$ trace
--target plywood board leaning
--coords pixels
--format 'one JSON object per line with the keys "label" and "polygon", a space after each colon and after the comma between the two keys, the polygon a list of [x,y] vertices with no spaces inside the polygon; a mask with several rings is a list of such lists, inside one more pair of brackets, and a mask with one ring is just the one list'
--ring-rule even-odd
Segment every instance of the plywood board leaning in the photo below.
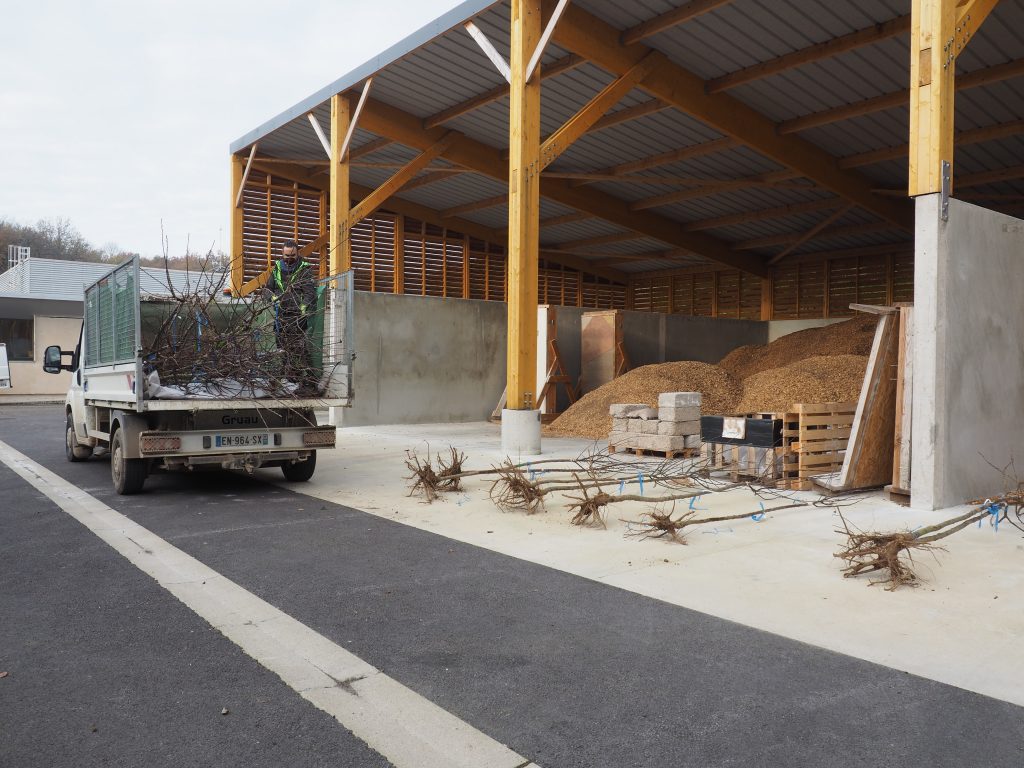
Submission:
{"label": "plywood board leaning", "polygon": [[590,392],[624,373],[628,367],[625,357],[622,313],[618,310],[583,313],[581,320],[581,376],[580,385],[581,393]]}
{"label": "plywood board leaning", "polygon": [[899,314],[881,314],[879,319],[841,473],[838,487],[844,490],[885,486],[891,482],[893,465],[893,443],[895,430],[896,380],[895,371],[898,356]]}
{"label": "plywood board leaning", "polygon": [[895,432],[894,441],[892,486],[895,492],[903,491],[909,497],[910,486],[913,373],[913,305],[900,306],[899,348],[897,364]]}
{"label": "plywood board leaning", "polygon": [[505,407],[507,403],[507,387],[502,392],[498,402],[491,414],[490,419],[491,422],[500,423],[502,411]]}
{"label": "plywood board leaning", "polygon": [[564,389],[569,406],[577,400],[577,392],[563,362],[558,345],[557,315],[554,307],[545,305],[538,308],[538,395],[535,406],[541,411],[545,422],[551,421],[560,413],[558,393],[559,385]]}

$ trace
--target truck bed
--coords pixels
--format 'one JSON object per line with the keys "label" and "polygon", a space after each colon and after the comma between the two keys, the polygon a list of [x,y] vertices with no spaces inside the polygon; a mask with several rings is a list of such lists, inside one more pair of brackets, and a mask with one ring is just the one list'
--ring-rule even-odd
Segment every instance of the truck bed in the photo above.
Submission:
{"label": "truck bed", "polygon": [[92,398],[86,396],[85,401],[87,405],[121,409],[139,412],[184,411],[269,409],[314,410],[330,407],[346,407],[352,403],[347,398],[302,398],[218,399],[144,400],[138,405],[134,399],[127,400]]}
{"label": "truck bed", "polygon": [[[334,287],[327,286],[310,320],[308,361],[322,397],[291,397],[287,387],[260,389],[260,380],[281,382],[286,374],[274,360],[276,356],[274,317],[268,306],[252,308],[251,299],[223,299],[215,295],[203,296],[199,306],[185,305],[177,298],[143,296],[139,290],[139,260],[135,257],[85,289],[86,310],[82,345],[83,361],[78,375],[86,405],[138,412],[190,412],[220,410],[275,409],[311,409],[351,406],[353,394],[353,281],[350,272],[336,277]],[[217,373],[219,350],[217,333],[229,333],[227,340],[253,356],[243,358],[247,378],[237,377],[244,383],[233,387],[235,371]],[[152,386],[179,390],[181,379],[207,389],[220,381],[219,397],[171,397]],[[259,368],[265,360],[271,361],[267,369]],[[170,372],[160,368],[170,360]],[[241,335],[229,335],[236,328],[241,328]],[[184,360],[175,357],[184,351]]]}

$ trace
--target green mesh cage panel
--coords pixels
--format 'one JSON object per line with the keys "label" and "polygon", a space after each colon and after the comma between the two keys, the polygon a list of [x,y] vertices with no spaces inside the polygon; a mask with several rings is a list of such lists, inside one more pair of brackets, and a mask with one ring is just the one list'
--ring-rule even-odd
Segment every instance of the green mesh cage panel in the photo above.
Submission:
{"label": "green mesh cage panel", "polygon": [[133,362],[135,358],[136,344],[136,304],[138,297],[135,274],[136,266],[133,261],[123,265],[85,291],[85,312],[86,334],[85,367],[93,367]]}

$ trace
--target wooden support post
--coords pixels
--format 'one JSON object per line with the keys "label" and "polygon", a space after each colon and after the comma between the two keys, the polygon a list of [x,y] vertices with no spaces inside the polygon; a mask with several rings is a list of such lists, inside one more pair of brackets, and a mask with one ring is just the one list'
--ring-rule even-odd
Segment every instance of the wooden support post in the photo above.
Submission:
{"label": "wooden support post", "polygon": [[233,154],[230,159],[232,184],[231,191],[231,225],[229,245],[229,253],[231,269],[231,284],[232,292],[238,294],[244,282],[244,261],[243,238],[244,210],[242,206],[235,203],[242,198],[243,181],[246,169],[242,157]]}
{"label": "wooden support post", "polygon": [[329,259],[330,249],[328,227],[328,201],[326,192],[322,191],[320,193],[318,210],[319,220],[319,224],[318,231],[321,236],[327,235],[327,240],[321,248],[318,258],[319,260],[319,269],[318,274],[321,279],[326,278],[329,265]]}
{"label": "wooden support post", "polygon": [[943,162],[948,163],[951,174],[953,159],[953,114],[955,79],[954,37],[956,0],[912,0],[911,54],[911,79],[909,181],[909,196],[915,196],[940,192],[942,188]]}
{"label": "wooden support post", "polygon": [[343,137],[347,135],[351,117],[351,108],[348,100],[343,94],[334,94],[331,99],[331,122],[330,209],[330,252],[328,274],[334,276],[349,270],[351,266],[351,245],[348,229],[348,224],[351,201],[348,160],[342,158],[342,149]]}
{"label": "wooden support post", "polygon": [[954,99],[956,87],[955,74],[956,58],[961,54],[985,19],[997,4],[999,0],[912,0],[911,41],[909,191],[910,197],[941,192],[944,174],[949,176],[948,189],[952,190],[954,143]]}
{"label": "wooden support post", "polygon": [[540,78],[532,79],[526,66],[541,37],[541,0],[511,0],[511,58],[509,166],[508,323],[507,408],[513,410],[534,409],[537,404],[536,381],[540,173]]}

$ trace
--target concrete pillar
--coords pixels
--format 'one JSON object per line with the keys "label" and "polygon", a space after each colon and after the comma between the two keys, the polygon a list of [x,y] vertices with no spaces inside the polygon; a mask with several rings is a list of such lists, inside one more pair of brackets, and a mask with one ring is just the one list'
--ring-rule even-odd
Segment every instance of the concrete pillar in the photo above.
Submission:
{"label": "concrete pillar", "polygon": [[502,409],[502,450],[509,457],[515,460],[521,457],[537,455],[541,453],[541,415],[539,410],[520,410]]}

